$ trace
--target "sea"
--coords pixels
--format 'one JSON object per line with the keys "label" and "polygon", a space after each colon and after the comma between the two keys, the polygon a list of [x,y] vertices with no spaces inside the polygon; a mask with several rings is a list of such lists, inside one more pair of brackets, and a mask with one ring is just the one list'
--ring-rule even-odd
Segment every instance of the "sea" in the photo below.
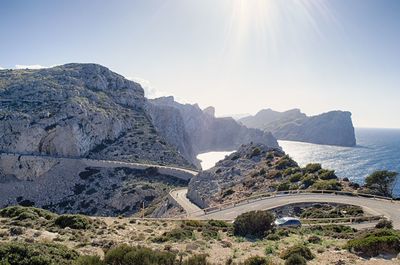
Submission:
{"label": "sea", "polygon": [[[324,168],[335,170],[336,174],[342,178],[346,177],[355,182],[363,184],[365,177],[377,170],[386,170],[395,171],[400,173],[400,129],[378,129],[356,128],[357,147],[343,147],[314,144],[290,141],[278,141],[283,150],[302,166],[311,163],[321,163]],[[204,170],[213,167],[216,162],[233,152],[212,152],[201,154],[197,157],[202,160],[201,164]],[[400,197],[400,175],[395,183],[394,194],[396,197]]]}

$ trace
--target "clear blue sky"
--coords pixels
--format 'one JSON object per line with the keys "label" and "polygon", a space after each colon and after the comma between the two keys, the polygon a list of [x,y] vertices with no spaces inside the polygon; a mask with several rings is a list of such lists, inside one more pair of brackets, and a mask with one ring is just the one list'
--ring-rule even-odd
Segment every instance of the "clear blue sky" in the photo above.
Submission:
{"label": "clear blue sky", "polygon": [[280,111],[296,107],[311,115],[335,109],[352,110],[355,125],[361,127],[400,127],[400,0],[206,0],[78,1],[74,0],[44,1],[0,0],[0,68],[14,68],[18,65],[37,65],[48,66],[73,62],[92,62],[102,64],[125,76],[141,80],[146,87],[150,87],[150,95],[174,95],[179,99],[205,107],[212,105],[216,107],[218,115],[241,113],[254,113],[260,109],[269,107]]}

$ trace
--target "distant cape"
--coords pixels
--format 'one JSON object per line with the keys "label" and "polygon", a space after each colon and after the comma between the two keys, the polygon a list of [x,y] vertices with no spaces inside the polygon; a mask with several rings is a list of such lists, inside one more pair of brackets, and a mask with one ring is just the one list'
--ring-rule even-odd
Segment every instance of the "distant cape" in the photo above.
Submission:
{"label": "distant cape", "polygon": [[248,116],[240,119],[237,121],[250,128],[255,128],[270,132],[279,140],[285,140],[298,141],[319,144],[351,147],[356,145],[356,141],[354,128],[351,117],[351,112],[345,111],[333,111],[310,117],[303,113],[298,109],[294,109],[283,112],[278,112],[271,109],[265,109],[260,111],[255,116]]}

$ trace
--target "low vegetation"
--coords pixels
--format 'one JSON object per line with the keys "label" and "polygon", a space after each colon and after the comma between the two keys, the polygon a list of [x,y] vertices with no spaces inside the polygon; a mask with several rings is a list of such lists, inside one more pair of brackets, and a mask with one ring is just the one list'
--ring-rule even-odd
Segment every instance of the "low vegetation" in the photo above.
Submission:
{"label": "low vegetation", "polygon": [[373,257],[382,254],[398,254],[400,251],[400,232],[390,229],[377,229],[374,230],[363,232],[358,235],[353,239],[348,241],[345,247],[350,251],[363,256]]}
{"label": "low vegetation", "polygon": [[55,220],[55,224],[61,228],[65,228],[68,227],[74,229],[85,229],[89,228],[91,223],[90,219],[85,216],[81,215],[60,215],[62,216],[58,216]]}
{"label": "low vegetation", "polygon": [[234,223],[234,235],[246,237],[263,238],[271,231],[273,227],[272,223],[274,222],[275,218],[270,212],[266,211],[250,211],[252,212],[243,213],[237,217]]}

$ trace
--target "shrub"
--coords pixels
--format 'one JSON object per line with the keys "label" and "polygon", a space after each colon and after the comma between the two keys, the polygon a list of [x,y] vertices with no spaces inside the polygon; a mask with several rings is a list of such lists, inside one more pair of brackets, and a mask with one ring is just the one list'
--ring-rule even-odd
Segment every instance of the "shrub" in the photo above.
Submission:
{"label": "shrub", "polygon": [[266,265],[270,264],[270,263],[267,258],[258,256],[254,256],[246,259],[243,264],[246,265]]}
{"label": "shrub", "polygon": [[319,171],[319,178],[323,180],[337,179],[337,177],[334,170],[325,170],[323,169]]}
{"label": "shrub", "polygon": [[302,244],[298,244],[300,245],[295,245],[287,249],[282,253],[281,257],[286,260],[291,256],[295,254],[299,255],[306,259],[307,260],[311,260],[315,257],[312,253],[310,249],[306,246]]}
{"label": "shrub", "polygon": [[42,209],[31,207],[15,206],[11,206],[0,210],[0,215],[1,217],[10,218],[14,218],[18,220],[23,220],[28,219],[35,220],[41,217],[45,218],[45,219],[49,220],[55,217],[57,215],[49,211]]}
{"label": "shrub", "polygon": [[319,180],[312,185],[312,188],[318,190],[341,190],[341,185],[337,180],[331,179],[333,180]]}
{"label": "shrub", "polygon": [[158,251],[154,251],[148,248],[140,247],[131,247],[127,245],[122,245],[109,250],[106,254],[104,260],[105,264],[126,265],[153,265],[157,264],[164,265],[171,265],[175,263],[176,258],[175,254],[168,252]]}
{"label": "shrub", "polygon": [[307,188],[311,186],[316,182],[317,178],[317,177],[311,174],[307,174],[302,177],[302,183],[304,186],[304,188]]}
{"label": "shrub", "polygon": [[207,262],[207,256],[203,254],[198,254],[200,255],[194,255],[188,258],[183,264],[186,265],[207,265],[211,264]]}
{"label": "shrub", "polygon": [[376,225],[375,228],[381,229],[382,228],[386,228],[391,229],[393,228],[393,224],[391,220],[390,220],[382,219],[384,220],[380,220]]}
{"label": "shrub", "polygon": [[288,169],[286,168],[296,167],[298,166],[296,162],[291,159],[288,155],[284,155],[276,164],[276,169],[281,170]]}
{"label": "shrub", "polygon": [[239,236],[248,236],[258,238],[262,238],[267,235],[268,232],[273,228],[272,224],[275,218],[270,212],[266,211],[253,211],[245,213],[238,216],[234,222],[234,235]]}
{"label": "shrub", "polygon": [[298,254],[294,254],[290,256],[289,256],[285,262],[285,265],[306,265],[307,263],[306,259],[300,255]]}
{"label": "shrub", "polygon": [[368,257],[376,256],[380,254],[396,254],[400,252],[400,233],[390,229],[377,229],[379,230],[369,231],[364,233],[353,239],[348,241],[345,246],[349,251],[357,253],[361,255],[370,256]]}
{"label": "shrub", "polygon": [[221,220],[209,220],[208,223],[210,226],[223,228],[231,226],[226,222]]}
{"label": "shrub", "polygon": [[298,182],[301,180],[302,176],[302,174],[300,173],[296,173],[292,175],[291,175],[289,179],[289,181],[293,183]]}
{"label": "shrub", "polygon": [[193,236],[193,234],[192,229],[188,228],[176,228],[164,233],[162,236],[154,238],[153,241],[157,243],[159,243],[171,241],[182,241],[186,239],[194,237]]}
{"label": "shrub", "polygon": [[290,183],[288,182],[284,182],[280,183],[277,187],[277,190],[280,191],[286,191],[290,189]]}
{"label": "shrub", "polygon": [[61,228],[70,227],[68,228],[77,229],[88,229],[90,226],[91,222],[89,218],[85,216],[81,215],[61,215],[55,219],[55,224]]}
{"label": "shrub", "polygon": [[381,195],[389,197],[392,197],[392,188],[398,174],[397,172],[393,172],[384,170],[386,171],[377,171],[370,175],[365,179],[365,186],[368,188],[377,192]]}
{"label": "shrub", "polygon": [[72,250],[70,250],[66,247],[61,245],[50,244],[34,243],[27,243],[14,242],[10,243],[0,243],[0,264],[13,265],[49,265],[54,264],[54,261],[57,261],[57,264],[64,265],[70,264],[78,258],[78,253]]}
{"label": "shrub", "polygon": [[314,236],[310,236],[308,239],[308,242],[313,244],[317,244],[321,242],[321,238],[317,236],[313,235]]}
{"label": "shrub", "polygon": [[305,168],[305,171],[308,173],[314,173],[319,171],[320,169],[321,171],[322,166],[321,168],[321,164],[317,163],[309,163],[311,164],[307,164]]}
{"label": "shrub", "polygon": [[105,263],[99,258],[101,257],[95,256],[81,256],[72,264],[75,265],[105,265]]}
{"label": "shrub", "polygon": [[276,241],[280,240],[280,236],[278,234],[274,233],[267,235],[266,239],[272,241]]}

